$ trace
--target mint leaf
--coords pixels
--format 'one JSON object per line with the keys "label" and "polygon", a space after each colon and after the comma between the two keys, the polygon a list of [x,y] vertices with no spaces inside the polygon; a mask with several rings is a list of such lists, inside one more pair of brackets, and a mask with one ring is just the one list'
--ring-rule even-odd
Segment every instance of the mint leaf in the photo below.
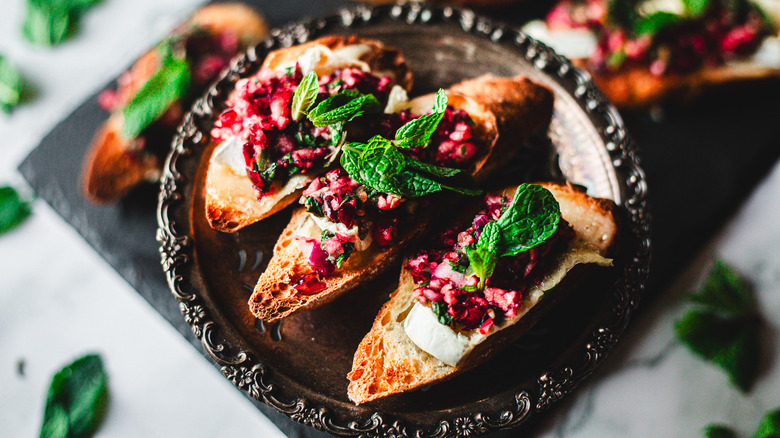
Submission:
{"label": "mint leaf", "polygon": [[99,0],[28,0],[22,30],[24,38],[33,43],[46,46],[52,46],[61,42],[73,33],[81,14],[89,7],[99,2]]}
{"label": "mint leaf", "polygon": [[658,11],[640,18],[633,27],[634,34],[638,36],[645,35],[654,35],[671,25],[681,22],[682,18],[675,14],[664,11]]}
{"label": "mint leaf", "polygon": [[753,438],[775,438],[780,437],[780,409],[776,409],[776,410],[766,413],[761,422]]}
{"label": "mint leaf", "polygon": [[702,431],[702,435],[706,438],[738,438],[735,432],[731,429],[725,426],[721,425],[709,425]]}
{"label": "mint leaf", "polygon": [[376,112],[380,111],[380,105],[378,100],[372,95],[362,95],[355,90],[347,90],[330,97],[316,106],[309,114],[309,119],[315,126],[322,127],[341,122],[347,122],[367,112]]}
{"label": "mint leaf", "polygon": [[133,98],[128,103],[123,110],[124,122],[123,133],[126,138],[133,138],[137,136],[153,122],[159,118],[175,101],[183,97],[188,90],[190,81],[190,68],[188,63],[185,59],[174,57],[165,57],[162,61],[159,70],[141,87]]}
{"label": "mint leaf", "polygon": [[93,354],[82,357],[64,368],[54,375],[48,392],[40,438],[60,437],[77,438],[91,436],[97,429],[102,421],[108,401],[107,377],[101,360],[99,356]]}
{"label": "mint leaf", "polygon": [[721,260],[715,260],[711,273],[707,278],[701,290],[691,297],[691,301],[709,307],[713,310],[722,313],[738,316],[747,315],[754,311],[755,301],[752,291],[744,280],[740,278],[734,270]]}
{"label": "mint leaf", "polygon": [[69,11],[63,3],[59,1],[35,0],[28,0],[22,31],[24,38],[35,44],[47,46],[55,45],[65,39],[70,23],[71,16]]}
{"label": "mint leaf", "polygon": [[431,113],[422,116],[409,122],[398,129],[395,135],[396,144],[402,148],[415,148],[428,146],[431,137],[436,130],[442,118],[447,107],[448,102],[447,97],[443,89],[439,89],[436,94],[434,104]]}
{"label": "mint leaf", "polygon": [[307,114],[309,110],[314,103],[318,95],[319,89],[318,78],[316,73],[312,71],[304,77],[298,85],[292,97],[291,110],[291,116],[295,121],[299,120],[302,115]]}
{"label": "mint leaf", "polygon": [[429,174],[436,177],[444,178],[448,178],[465,173],[461,170],[452,168],[438,166],[413,159],[408,159],[407,164],[409,167]]}
{"label": "mint leaf", "polygon": [[9,186],[4,186],[0,188],[0,234],[7,232],[11,230],[23,222],[31,213],[30,207],[28,202],[22,199],[15,189]]}
{"label": "mint leaf", "polygon": [[521,184],[517,189],[511,203],[497,221],[501,229],[503,247],[499,256],[513,256],[532,248],[548,239],[557,229],[560,219],[560,206],[550,191],[539,185],[529,184]]}
{"label": "mint leaf", "polygon": [[686,15],[693,17],[699,17],[703,15],[707,10],[710,6],[711,0],[682,0],[686,11]]}
{"label": "mint leaf", "polygon": [[755,301],[747,283],[741,281],[724,262],[716,262],[701,291],[693,296],[692,301],[698,305],[686,313],[675,325],[676,334],[679,340],[701,358],[722,368],[729,377],[730,382],[745,392],[749,390],[757,375],[760,356],[759,330],[761,321],[755,311]]}
{"label": "mint leaf", "polygon": [[484,287],[485,281],[489,279],[492,275],[497,262],[501,243],[501,230],[499,225],[495,220],[485,225],[473,250],[468,250],[467,255],[471,268],[480,280],[480,288]]}
{"label": "mint leaf", "polygon": [[23,83],[21,76],[14,66],[0,54],[0,111],[9,112],[11,108],[19,104],[22,95]]}

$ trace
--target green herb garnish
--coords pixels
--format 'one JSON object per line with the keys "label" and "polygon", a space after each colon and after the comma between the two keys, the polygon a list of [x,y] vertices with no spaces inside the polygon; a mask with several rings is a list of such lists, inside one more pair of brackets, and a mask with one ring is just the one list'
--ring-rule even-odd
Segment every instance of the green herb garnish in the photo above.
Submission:
{"label": "green herb garnish", "polygon": [[308,119],[316,126],[323,127],[340,123],[346,123],[358,117],[367,112],[378,112],[381,108],[378,100],[372,95],[364,95],[355,90],[347,90],[331,96],[324,100],[308,113]]}
{"label": "green herb garnish", "polygon": [[[378,135],[371,138],[367,144],[359,143],[350,143],[344,146],[341,157],[341,164],[352,179],[375,190],[408,198],[423,196],[446,189],[474,196],[482,192],[464,186],[463,170],[442,167],[420,161],[401,153],[399,149],[423,147],[427,145],[431,136],[436,129],[447,106],[447,99],[442,89],[438,91],[432,113],[413,120],[397,131],[394,141]],[[403,129],[413,123],[412,127]]]}
{"label": "green herb garnish", "polygon": [[634,24],[633,33],[638,36],[645,35],[655,35],[669,26],[682,22],[681,16],[665,11],[658,11],[642,17]]}
{"label": "green herb garnish", "polygon": [[186,95],[190,82],[190,66],[186,59],[167,52],[163,57],[159,69],[138,91],[123,109],[124,124],[123,129],[123,135],[127,138],[133,138],[137,136],[153,122],[163,115],[168,108],[176,101]]}
{"label": "green herb garnish", "polygon": [[6,59],[0,55],[0,109],[4,112],[10,112],[11,108],[19,104],[21,98],[24,85],[22,78],[17,69]]}
{"label": "green herb garnish", "polygon": [[309,110],[314,103],[318,95],[319,91],[318,78],[316,73],[312,71],[304,77],[298,85],[293,95],[291,105],[291,117],[297,121],[304,115],[308,114]]}
{"label": "green herb garnish", "polygon": [[478,240],[473,248],[467,250],[467,255],[472,269],[480,279],[480,287],[484,287],[484,283],[492,274],[498,259],[505,256],[514,256],[528,250],[545,241],[554,234],[560,221],[560,206],[550,191],[539,185],[527,184],[521,184],[517,189],[511,203],[496,221],[488,222],[483,229]]}
{"label": "green herb garnish", "polygon": [[756,305],[752,290],[728,265],[721,261],[716,261],[712,271],[706,280],[702,289],[690,299],[696,306],[687,312],[675,325],[677,337],[695,353],[705,360],[718,366],[726,372],[731,383],[747,393],[757,375],[759,358],[759,333],[760,321],[755,309]]}
{"label": "green herb garnish", "polygon": [[684,5],[687,16],[694,17],[700,17],[707,11],[711,4],[711,0],[681,0]]}
{"label": "green herb garnish", "polygon": [[10,231],[28,218],[31,213],[30,207],[27,201],[23,200],[15,189],[9,186],[0,187],[0,234]]}
{"label": "green herb garnish", "polygon": [[108,402],[107,375],[103,367],[101,357],[93,354],[82,357],[64,368],[54,375],[48,392],[43,422],[40,434],[41,438],[78,438],[92,436],[102,422]]}
{"label": "green herb garnish", "polygon": [[407,123],[399,128],[395,135],[395,145],[401,148],[415,148],[427,146],[431,137],[436,130],[443,116],[448,104],[448,100],[444,90],[439,89],[435,96],[435,101],[431,113],[422,116]]}
{"label": "green herb garnish", "polygon": [[431,308],[434,313],[437,317],[439,322],[444,325],[450,325],[453,318],[448,312],[448,304],[441,302],[431,302]]}
{"label": "green herb garnish", "polygon": [[61,42],[75,31],[81,14],[89,7],[100,2],[100,0],[28,0],[22,31],[24,38],[33,43],[48,46],[52,46]]}

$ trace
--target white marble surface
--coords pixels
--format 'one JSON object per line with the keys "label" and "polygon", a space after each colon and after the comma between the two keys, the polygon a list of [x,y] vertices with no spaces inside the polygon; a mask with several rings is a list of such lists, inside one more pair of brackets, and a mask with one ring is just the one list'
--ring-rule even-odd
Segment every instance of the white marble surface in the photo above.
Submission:
{"label": "white marble surface", "polygon": [[[112,398],[107,420],[96,436],[127,437],[145,436],[176,437],[250,436],[281,437],[281,433],[106,264],[77,234],[42,201],[36,201],[32,218],[13,232],[0,237],[0,436],[33,436],[38,433],[49,378],[58,368],[86,352],[100,351],[108,368]],[[751,394],[745,396],[728,385],[722,372],[702,362],[674,341],[672,326],[685,307],[683,292],[667,292],[640,316],[602,368],[571,397],[564,401],[545,428],[544,437],[692,437],[709,422],[730,423],[745,436],[750,436],[764,411],[780,406],[780,349],[776,348],[780,324],[780,220],[780,167],[776,167],[739,213],[687,269],[671,290],[684,291],[693,288],[716,255],[724,258],[755,281],[772,347],[771,369],[765,372]],[[200,0],[137,0],[132,2],[108,0],[85,15],[77,37],[53,49],[35,48],[19,38],[23,2],[4,0],[0,23],[0,52],[14,62],[38,89],[38,96],[9,115],[0,114],[0,182],[25,187],[15,168],[53,126],[195,8]],[[19,361],[24,361],[23,374],[19,374]]]}

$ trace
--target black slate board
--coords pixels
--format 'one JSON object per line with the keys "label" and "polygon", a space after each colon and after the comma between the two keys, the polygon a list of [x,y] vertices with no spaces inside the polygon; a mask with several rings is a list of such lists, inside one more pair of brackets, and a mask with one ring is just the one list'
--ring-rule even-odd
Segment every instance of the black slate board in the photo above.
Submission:
{"label": "black slate board", "polygon": [[[710,94],[691,104],[666,108],[661,121],[654,121],[648,112],[623,113],[627,127],[640,147],[649,182],[653,223],[653,262],[647,299],[654,300],[705,241],[714,233],[780,157],[780,82],[735,87]],[[94,206],[81,195],[79,181],[83,155],[96,129],[108,115],[98,107],[95,94],[52,130],[20,166],[19,170],[42,199],[46,201],[92,245],[99,254],[189,341],[205,355],[203,349],[186,324],[161,272],[156,233],[155,211],[158,187],[151,185],[139,188],[123,201],[108,206]],[[282,2],[267,0],[249,0],[248,3],[263,11],[271,25],[279,25],[301,17],[326,15],[351,2],[335,0],[289,0]],[[252,400],[284,433],[291,437],[317,437],[328,435],[296,423],[263,404]],[[524,6],[485,12],[498,20],[518,24],[543,12],[546,2],[537,2]],[[511,432],[491,436],[510,436]]]}

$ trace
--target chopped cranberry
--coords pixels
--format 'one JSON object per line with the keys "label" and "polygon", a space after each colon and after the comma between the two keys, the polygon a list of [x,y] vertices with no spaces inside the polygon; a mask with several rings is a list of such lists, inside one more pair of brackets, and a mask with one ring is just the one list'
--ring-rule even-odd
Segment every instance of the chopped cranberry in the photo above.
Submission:
{"label": "chopped cranberry", "polygon": [[450,306],[448,313],[455,319],[463,325],[466,329],[471,330],[480,326],[484,319],[488,309],[488,302],[483,298],[476,295],[470,295],[465,300],[456,302]]}
{"label": "chopped cranberry", "polygon": [[294,286],[295,290],[303,295],[312,295],[317,293],[323,290],[327,287],[327,284],[321,280],[318,274],[314,273],[303,276],[297,281]]}

